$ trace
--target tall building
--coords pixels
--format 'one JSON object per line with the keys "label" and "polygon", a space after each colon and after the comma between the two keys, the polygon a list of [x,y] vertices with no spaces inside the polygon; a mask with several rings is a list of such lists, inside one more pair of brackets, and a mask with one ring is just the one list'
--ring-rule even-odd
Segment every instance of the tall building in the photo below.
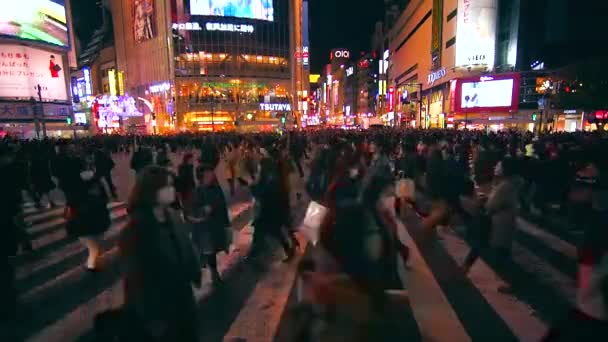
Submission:
{"label": "tall building", "polygon": [[489,127],[495,129],[514,127],[529,129],[535,125],[531,113],[519,111],[520,74],[515,72],[521,36],[519,30],[520,1],[478,0],[424,0],[409,3],[389,33],[390,66],[389,71],[389,92],[393,92],[395,115],[400,125],[428,128],[433,127]]}
{"label": "tall building", "polygon": [[303,73],[295,62],[303,60],[302,18],[305,1],[299,0],[283,1],[261,0],[241,2],[231,1],[163,0],[112,0],[114,27],[118,70],[125,73],[125,90],[144,103],[145,121],[150,128],[158,131],[189,130],[200,131],[223,130],[272,130],[281,127],[283,122],[294,123],[299,106],[298,91],[303,92],[307,86],[302,77]]}
{"label": "tall building", "polygon": [[71,47],[69,34],[71,23],[67,15],[66,8],[70,4],[63,0],[39,1],[29,6],[16,4],[9,10],[0,11],[0,121],[2,125],[0,135],[12,134],[25,138],[33,138],[47,136],[71,136],[74,132],[69,122],[72,118],[68,77],[70,68],[68,53]]}

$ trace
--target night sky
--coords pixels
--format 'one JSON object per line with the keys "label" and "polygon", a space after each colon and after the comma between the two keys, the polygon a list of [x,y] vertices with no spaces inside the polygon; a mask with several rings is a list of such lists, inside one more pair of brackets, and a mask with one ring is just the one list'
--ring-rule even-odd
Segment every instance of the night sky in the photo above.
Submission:
{"label": "night sky", "polygon": [[371,44],[371,38],[374,28],[375,22],[383,19],[384,8],[382,0],[310,0],[310,39],[312,72],[319,72],[324,65],[329,63],[329,51],[334,48],[349,48],[354,59],[358,56],[360,51],[369,51]]}
{"label": "night sky", "polygon": [[[310,0],[310,48],[312,72],[319,72],[323,66],[329,62],[329,51],[333,48],[346,48],[351,50],[351,55],[355,58],[362,51],[369,51],[375,22],[382,19],[384,11],[382,0]],[[90,38],[94,30],[101,25],[101,15],[96,0],[78,0],[72,2],[73,16],[75,32],[84,47]]]}

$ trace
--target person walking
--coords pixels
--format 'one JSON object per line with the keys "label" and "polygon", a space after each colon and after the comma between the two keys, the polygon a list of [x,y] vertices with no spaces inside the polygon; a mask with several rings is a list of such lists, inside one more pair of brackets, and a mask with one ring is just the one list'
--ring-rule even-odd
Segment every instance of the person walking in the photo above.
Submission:
{"label": "person walking", "polygon": [[17,175],[14,160],[15,157],[9,146],[4,145],[0,145],[0,187],[3,193],[0,197],[0,304],[0,340],[7,341],[15,340],[13,328],[16,324],[17,308],[17,291],[15,285],[15,267],[11,258],[16,255],[19,242],[19,234],[16,222],[17,218],[20,213],[21,196],[19,188],[17,183],[13,181]]}
{"label": "person walking", "polygon": [[129,322],[126,341],[168,341],[193,342],[198,341],[197,321],[197,309],[192,284],[200,288],[201,283],[201,274],[200,265],[183,220],[171,207],[176,198],[173,177],[166,168],[151,166],[142,170],[129,199],[130,220],[127,226],[120,234],[119,245],[121,260],[125,268],[123,283],[125,298],[123,309],[124,315]]}
{"label": "person walking", "polygon": [[31,157],[30,172],[33,198],[37,207],[40,208],[42,198],[46,197],[50,206],[55,207],[56,205],[50,195],[50,191],[54,189],[56,186],[52,179],[50,159],[50,150],[44,145],[38,145]]}
{"label": "person walking", "polygon": [[197,176],[200,185],[196,189],[193,200],[192,212],[188,216],[189,221],[193,222],[193,240],[198,251],[199,255],[210,268],[214,285],[221,284],[221,278],[218,268],[216,254],[222,251],[228,253],[231,236],[230,221],[227,203],[222,189],[216,176],[214,168],[210,165],[201,165],[197,170]]}
{"label": "person walking", "polygon": [[115,199],[117,199],[116,187],[113,182],[111,173],[115,166],[115,164],[111,156],[111,155],[107,149],[97,149],[94,153],[95,168],[95,172],[100,181],[105,181],[108,186],[112,196]]}
{"label": "person walking", "polygon": [[192,153],[185,154],[181,163],[178,168],[177,176],[176,181],[176,190],[180,198],[179,198],[185,211],[187,211],[191,208],[192,202],[192,197],[194,190],[196,186]]}
{"label": "person walking", "polygon": [[510,260],[511,251],[514,234],[516,227],[516,219],[519,205],[518,198],[518,188],[517,183],[514,177],[515,173],[515,167],[514,160],[510,158],[505,158],[496,165],[494,173],[497,182],[492,189],[488,197],[485,207],[486,213],[491,217],[491,224],[490,245],[494,250],[500,264],[504,264]]}
{"label": "person walking", "polygon": [[291,260],[295,254],[294,248],[283,229],[288,214],[285,210],[284,203],[281,202],[283,198],[281,191],[281,186],[276,162],[272,159],[268,157],[261,161],[260,174],[257,178],[258,182],[251,187],[251,192],[254,197],[256,202],[256,211],[253,225],[255,228],[251,251],[251,256],[256,257],[260,252],[266,238],[271,237],[279,241],[286,255],[285,262]]}
{"label": "person walking", "polygon": [[108,197],[104,187],[99,178],[92,169],[92,166],[85,163],[81,170],[77,184],[76,191],[73,195],[74,203],[70,208],[66,228],[70,236],[77,238],[85,245],[88,250],[88,256],[86,264],[87,271],[91,272],[95,272],[99,270],[98,258],[102,253],[102,249],[100,241],[101,235],[107,231],[111,224],[110,213],[107,207],[108,201]]}

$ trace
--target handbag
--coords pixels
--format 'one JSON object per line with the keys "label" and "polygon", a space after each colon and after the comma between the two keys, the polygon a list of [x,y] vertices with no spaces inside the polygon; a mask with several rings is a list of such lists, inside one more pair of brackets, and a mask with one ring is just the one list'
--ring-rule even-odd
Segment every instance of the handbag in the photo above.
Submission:
{"label": "handbag", "polygon": [[308,206],[304,219],[301,225],[299,230],[313,246],[316,245],[319,239],[320,232],[320,228],[324,218],[328,211],[326,207],[315,201],[311,201]]}

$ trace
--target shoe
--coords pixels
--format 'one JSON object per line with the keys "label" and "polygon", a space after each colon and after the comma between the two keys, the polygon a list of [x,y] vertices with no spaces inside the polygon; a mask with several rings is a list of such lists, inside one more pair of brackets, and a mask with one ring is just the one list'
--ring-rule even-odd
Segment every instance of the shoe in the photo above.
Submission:
{"label": "shoe", "polygon": [[90,275],[97,274],[100,272],[100,269],[96,267],[97,268],[91,268],[87,266],[86,265],[85,269],[87,273],[88,274],[92,274]]}

